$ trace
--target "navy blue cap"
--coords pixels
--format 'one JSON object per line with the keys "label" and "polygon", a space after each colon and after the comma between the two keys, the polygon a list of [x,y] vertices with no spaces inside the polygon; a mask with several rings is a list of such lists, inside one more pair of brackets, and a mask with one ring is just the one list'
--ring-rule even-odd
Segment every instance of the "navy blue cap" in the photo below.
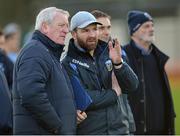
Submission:
{"label": "navy blue cap", "polygon": [[140,26],[144,23],[148,21],[153,21],[152,17],[146,12],[135,10],[131,10],[133,11],[129,11],[128,14],[128,24],[129,30],[131,35],[140,28]]}

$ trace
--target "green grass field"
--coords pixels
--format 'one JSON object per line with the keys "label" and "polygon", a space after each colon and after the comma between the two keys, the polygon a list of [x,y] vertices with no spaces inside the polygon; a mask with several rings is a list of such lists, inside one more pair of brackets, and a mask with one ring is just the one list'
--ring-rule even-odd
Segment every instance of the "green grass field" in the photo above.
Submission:
{"label": "green grass field", "polygon": [[175,126],[176,130],[176,134],[178,134],[179,136],[180,132],[180,86],[176,87],[178,86],[174,87],[176,86],[171,86],[172,90],[172,92],[174,103],[176,115],[176,124],[175,122],[176,128]]}

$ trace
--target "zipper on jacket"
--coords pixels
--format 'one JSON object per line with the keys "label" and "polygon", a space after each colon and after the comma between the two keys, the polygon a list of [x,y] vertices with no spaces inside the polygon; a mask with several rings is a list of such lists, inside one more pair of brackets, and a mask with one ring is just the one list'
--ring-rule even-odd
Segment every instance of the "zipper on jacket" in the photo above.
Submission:
{"label": "zipper on jacket", "polygon": [[146,110],[146,95],[145,86],[144,73],[143,60],[141,57],[141,70],[142,74],[141,72],[142,75],[142,79],[141,79],[143,90],[144,104],[144,132],[147,132],[147,126],[146,115],[147,117]]}
{"label": "zipper on jacket", "polygon": [[[93,62],[93,64],[96,70],[96,75],[95,75],[97,82],[98,85],[100,89],[103,89],[100,81],[99,80],[98,76],[100,76],[101,79],[101,76],[99,75],[99,71],[97,67],[96,58]],[[98,72],[98,73],[97,74],[97,72]]]}

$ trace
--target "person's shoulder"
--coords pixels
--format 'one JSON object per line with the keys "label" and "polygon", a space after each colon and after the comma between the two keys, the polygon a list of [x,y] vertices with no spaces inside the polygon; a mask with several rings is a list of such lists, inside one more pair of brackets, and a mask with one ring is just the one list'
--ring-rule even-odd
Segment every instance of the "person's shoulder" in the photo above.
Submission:
{"label": "person's shoulder", "polygon": [[169,59],[169,56],[158,48],[156,45],[152,44],[152,47],[154,51],[156,54],[157,55],[161,58],[163,58],[164,59],[165,57],[165,60]]}
{"label": "person's shoulder", "polygon": [[1,56],[5,56],[6,54],[4,50],[0,48],[0,54]]}
{"label": "person's shoulder", "polygon": [[69,65],[69,64],[72,60],[73,58],[66,54],[61,60],[62,64],[65,65]]}
{"label": "person's shoulder", "polygon": [[131,47],[130,44],[131,43],[126,43],[126,44],[122,46],[122,49],[125,53],[126,55],[129,51]]}
{"label": "person's shoulder", "polygon": [[12,63],[12,62],[8,56],[7,55],[5,51],[1,49],[0,50],[0,62],[3,62],[8,63],[6,62],[11,63]]}
{"label": "person's shoulder", "polygon": [[24,59],[37,58],[47,59],[46,58],[48,57],[49,51],[45,46],[43,46],[41,42],[35,40],[31,40],[33,41],[30,41],[27,45],[22,48],[19,54],[19,58],[20,57]]}
{"label": "person's shoulder", "polygon": [[163,54],[165,54],[163,51],[158,48],[155,44],[151,44],[152,48],[157,52]]}
{"label": "person's shoulder", "polygon": [[103,40],[98,40],[98,46],[99,46],[104,49],[105,48],[108,46],[108,42],[102,41]]}
{"label": "person's shoulder", "polygon": [[129,42],[125,44],[121,47],[124,49],[125,50],[127,50],[125,49],[130,48],[130,43]]}

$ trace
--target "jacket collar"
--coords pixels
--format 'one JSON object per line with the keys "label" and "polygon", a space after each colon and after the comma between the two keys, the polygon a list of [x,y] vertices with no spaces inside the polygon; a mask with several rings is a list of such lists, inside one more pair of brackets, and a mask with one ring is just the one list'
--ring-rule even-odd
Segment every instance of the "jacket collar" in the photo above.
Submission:
{"label": "jacket collar", "polygon": [[100,56],[103,52],[104,54],[104,50],[105,52],[107,48],[108,50],[108,43],[101,40],[98,40],[98,44],[96,48],[94,54],[95,52],[95,56]]}
{"label": "jacket collar", "polygon": [[[73,56],[77,54],[83,57],[89,57],[93,58],[89,53],[83,50],[82,52],[82,50],[77,48],[78,47],[74,44],[74,40],[72,37],[69,42],[69,47],[67,55],[68,53],[68,55]],[[98,44],[94,52],[94,55],[95,57],[101,54],[102,54],[103,51],[108,47],[106,42],[99,40],[98,39]]]}
{"label": "jacket collar", "polygon": [[133,45],[141,51],[141,55],[149,55],[151,52],[153,47],[150,45],[148,50],[146,50],[142,47],[139,45],[135,43]]}
{"label": "jacket collar", "polygon": [[152,44],[153,50],[152,50],[158,60],[159,64],[161,67],[161,68],[165,68],[164,67],[169,58],[169,56],[168,56],[157,48],[154,44]]}
{"label": "jacket collar", "polygon": [[142,53],[140,49],[138,47],[137,49],[136,43],[132,40],[131,39],[130,44],[131,48],[132,46],[133,52],[136,58],[141,58],[142,57]]}
{"label": "jacket collar", "polygon": [[61,54],[63,51],[64,45],[58,44],[53,41],[45,35],[40,32],[41,31],[36,30],[33,34],[32,39],[41,41],[45,47],[46,46],[50,51],[52,51],[55,56],[59,58],[60,58]]}
{"label": "jacket collar", "polygon": [[[164,68],[164,66],[169,58],[168,56],[161,51],[153,44],[151,44],[152,48],[151,54],[152,53],[155,55],[158,62],[161,68]],[[143,55],[142,56],[142,51],[138,48],[137,47],[135,44],[135,43],[132,39],[130,42],[130,46],[132,46],[133,50],[133,52],[136,58],[138,59],[142,57]]]}
{"label": "jacket collar", "polygon": [[79,56],[83,57],[87,57],[90,58],[88,57],[92,58],[92,57],[88,52],[83,50],[84,51],[81,50],[75,45],[74,40],[72,37],[69,42],[69,46],[67,54],[69,56],[73,57],[77,56],[75,57]]}

